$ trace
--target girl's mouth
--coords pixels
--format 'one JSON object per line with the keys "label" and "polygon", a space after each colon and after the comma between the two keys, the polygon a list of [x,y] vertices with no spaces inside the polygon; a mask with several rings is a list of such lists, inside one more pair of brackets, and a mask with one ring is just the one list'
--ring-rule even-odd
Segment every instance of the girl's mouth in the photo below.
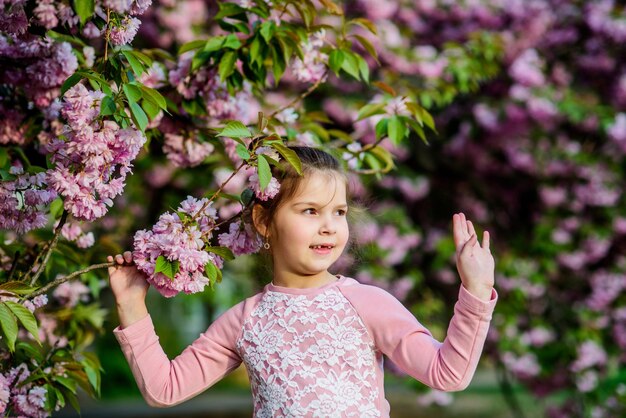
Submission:
{"label": "girl's mouth", "polygon": [[330,253],[334,247],[334,245],[328,244],[322,244],[318,245],[313,245],[309,247],[315,252],[322,255]]}

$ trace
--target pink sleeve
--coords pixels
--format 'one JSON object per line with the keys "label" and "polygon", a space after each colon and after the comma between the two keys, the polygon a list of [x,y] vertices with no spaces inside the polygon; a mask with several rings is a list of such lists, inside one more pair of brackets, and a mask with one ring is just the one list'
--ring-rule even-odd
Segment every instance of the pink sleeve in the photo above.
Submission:
{"label": "pink sleeve", "polygon": [[238,366],[242,362],[236,351],[236,340],[241,329],[241,318],[242,304],[238,304],[222,315],[197,339],[171,362],[160,345],[150,315],[123,329],[117,328],[113,331],[130,366],[141,393],[148,404],[157,407],[173,406],[200,393],[212,385]]}
{"label": "pink sleeve", "polygon": [[377,348],[394,362],[403,371],[432,388],[444,391],[456,391],[465,389],[471,381],[481,354],[491,318],[497,299],[497,294],[494,288],[490,302],[478,299],[461,286],[458,300],[454,308],[454,315],[450,322],[445,341],[441,343],[434,339],[429,331],[396,299],[384,290],[372,286],[355,285],[343,287],[344,292],[363,320]]}

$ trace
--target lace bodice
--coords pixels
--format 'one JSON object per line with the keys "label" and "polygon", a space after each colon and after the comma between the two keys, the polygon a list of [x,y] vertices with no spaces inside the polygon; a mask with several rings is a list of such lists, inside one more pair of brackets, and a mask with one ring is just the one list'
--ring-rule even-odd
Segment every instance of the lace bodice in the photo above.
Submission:
{"label": "lace bodice", "polygon": [[246,366],[251,381],[256,417],[380,417],[376,403],[378,396],[375,365],[376,361],[375,346],[358,314],[345,297],[334,286],[321,293],[313,296],[266,292],[257,306],[243,324],[243,332],[237,343],[237,349]]}

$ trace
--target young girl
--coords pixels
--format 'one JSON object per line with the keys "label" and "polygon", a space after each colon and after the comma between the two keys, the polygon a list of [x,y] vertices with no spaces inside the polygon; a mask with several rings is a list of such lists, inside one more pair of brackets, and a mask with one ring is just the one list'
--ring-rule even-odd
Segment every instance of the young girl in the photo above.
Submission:
{"label": "young girl", "polygon": [[463,390],[470,383],[479,359],[497,297],[494,288],[494,261],[489,248],[489,233],[485,232],[480,246],[472,223],[461,213],[452,217],[458,269],[462,283],[445,341],[439,343],[398,300],[380,288],[360,284],[354,279],[329,273],[328,269],[340,256],[348,241],[346,177],[336,159],[323,151],[306,147],[292,147],[302,161],[304,175],[300,177],[293,169],[285,165],[279,194],[267,202],[254,203],[252,215],[255,227],[264,239],[273,261],[273,279],[262,291],[228,310],[175,359],[170,361],[160,346],[144,301],[148,287],[145,277],[133,265],[131,252],[115,256],[116,266],[109,268],[110,284],[116,300],[121,325],[114,331],[147,404],[159,407],[172,406],[199,394],[244,362],[251,382],[256,417],[389,417],[389,405],[384,396],[383,375],[383,355],[387,356],[405,372],[432,388],[447,391]]}

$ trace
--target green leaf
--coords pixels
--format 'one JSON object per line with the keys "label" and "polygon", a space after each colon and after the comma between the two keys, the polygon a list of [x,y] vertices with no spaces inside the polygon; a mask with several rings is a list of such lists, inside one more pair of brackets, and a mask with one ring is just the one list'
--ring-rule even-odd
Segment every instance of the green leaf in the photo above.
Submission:
{"label": "green leaf", "polygon": [[204,52],[210,52],[217,51],[221,49],[225,39],[225,36],[217,36],[210,38],[207,40],[203,49]]}
{"label": "green leaf", "polygon": [[161,109],[166,110],[167,108],[167,103],[165,98],[155,89],[146,86],[142,84],[137,84],[142,92],[144,98],[149,98],[153,102],[157,104]]}
{"label": "green leaf", "polygon": [[377,139],[381,138],[387,134],[388,126],[388,119],[385,118],[380,120],[377,124],[375,128],[376,136]]}
{"label": "green leaf", "polygon": [[210,246],[205,248],[209,252],[216,254],[225,260],[229,261],[234,259],[236,257],[233,253],[229,248],[221,246]]}
{"label": "green leaf", "polygon": [[207,42],[208,41],[202,40],[196,40],[185,43],[181,46],[178,51],[178,55],[180,55],[184,53],[185,52],[200,48],[204,46]]}
{"label": "green leaf", "polygon": [[230,121],[224,128],[217,136],[223,136],[227,137],[236,138],[251,137],[252,133],[248,129],[242,122],[238,121]]}
{"label": "green leaf", "polygon": [[23,282],[19,281],[13,281],[0,284],[0,290],[7,291],[19,295],[26,295],[31,293],[37,289],[37,287],[33,287]]}
{"label": "green leaf", "polygon": [[356,54],[353,56],[355,56],[358,62],[359,72],[360,73],[363,80],[368,84],[369,84],[369,67],[367,63],[363,57],[360,55]]}
{"label": "green leaf", "polygon": [[139,101],[141,99],[142,95],[140,88],[136,85],[132,84],[124,84],[123,86],[123,90],[128,100],[129,104],[135,103]]}
{"label": "green leaf", "polygon": [[162,255],[159,255],[156,261],[155,273],[162,273],[166,276],[172,280],[174,280],[175,276],[179,272],[179,268],[180,264],[178,260],[170,261]]}
{"label": "green leaf", "polygon": [[68,390],[64,388],[61,388],[61,392],[62,392],[65,398],[70,404],[79,414],[80,416],[80,406],[77,398],[75,394],[72,393]]}
{"label": "green leaf", "polygon": [[145,70],[145,66],[131,53],[131,51],[126,50],[122,50],[122,54],[125,56],[129,63],[133,71],[133,72],[136,76],[140,76],[144,71]]}
{"label": "green leaf", "polygon": [[354,36],[368,53],[374,58],[378,61],[378,55],[376,50],[369,40],[366,38],[360,35],[355,34]]}
{"label": "green leaf", "polygon": [[359,71],[359,62],[356,55],[349,51],[343,51],[344,59],[342,63],[341,68],[347,73],[357,80],[361,79],[360,78]]}
{"label": "green leaf", "polygon": [[216,20],[223,19],[221,18],[233,16],[240,14],[245,14],[246,9],[245,9],[238,5],[231,3],[222,3],[218,3],[219,7],[219,11],[214,18]]}
{"label": "green leaf", "polygon": [[79,17],[82,25],[87,21],[94,13],[95,9],[95,0],[74,0],[73,2],[74,6],[74,10]]}
{"label": "green leaf", "polygon": [[385,173],[391,171],[395,166],[393,159],[393,157],[389,151],[379,146],[377,146],[367,151],[376,156],[380,160],[385,163],[385,167],[381,169]]}
{"label": "green leaf", "polygon": [[219,64],[218,71],[220,78],[222,82],[234,72],[235,68],[235,64],[237,60],[237,53],[234,51],[227,51],[222,57]]}
{"label": "green leaf", "polygon": [[290,165],[291,164],[298,174],[302,175],[302,166],[301,161],[295,152],[280,142],[276,142],[271,144],[272,147],[278,151],[283,158],[288,161]]}
{"label": "green leaf", "polygon": [[34,337],[37,342],[39,342],[39,332],[37,322],[33,313],[24,306],[18,303],[10,301],[4,301],[5,304],[19,320],[29,333]]}
{"label": "green leaf", "polygon": [[245,146],[241,144],[237,144],[236,147],[236,151],[237,155],[241,157],[242,159],[247,160],[249,159],[251,155]]}
{"label": "green leaf", "polygon": [[339,49],[335,49],[330,53],[329,60],[329,66],[334,73],[338,76],[338,74],[341,68],[345,58],[343,51]]}
{"label": "green leaf", "polygon": [[59,218],[62,214],[64,208],[64,204],[62,199],[61,198],[57,198],[51,203],[50,208],[50,213],[53,217],[55,219]]}
{"label": "green leaf", "polygon": [[269,44],[272,38],[276,28],[276,25],[273,20],[270,20],[266,21],[261,24],[259,32],[262,36],[265,41],[265,42]]}
{"label": "green leaf", "polygon": [[77,389],[77,385],[75,381],[72,379],[59,375],[53,375],[52,379],[71,391],[71,392],[75,394]]}
{"label": "green leaf", "polygon": [[412,119],[408,118],[407,117],[407,122],[411,127],[418,135],[427,146],[429,144],[424,131],[423,127],[416,121]]}
{"label": "green leaf", "polygon": [[13,352],[15,348],[15,342],[17,338],[18,329],[17,320],[11,310],[7,307],[5,302],[0,302],[0,326],[4,334],[6,343],[10,351]]}
{"label": "green leaf", "polygon": [[388,127],[388,135],[391,141],[397,146],[405,136],[407,132],[406,125],[402,119],[396,115],[389,118]]}
{"label": "green leaf", "polygon": [[153,121],[157,116],[161,110],[159,106],[152,102],[152,101],[143,99],[142,102],[141,106],[151,121]]}
{"label": "green leaf", "polygon": [[85,357],[81,362],[84,368],[84,370],[90,384],[96,393],[96,394],[100,394],[100,371],[99,362],[93,360],[92,356],[87,356],[93,353],[84,353]]}
{"label": "green leaf", "polygon": [[276,86],[280,80],[286,69],[286,63],[283,52],[281,49],[281,43],[272,43],[272,47],[270,49],[272,60],[272,69],[274,77],[274,82]]}
{"label": "green leaf", "polygon": [[18,341],[16,344],[16,351],[23,351],[26,356],[32,360],[36,361],[38,363],[44,362],[44,355],[32,345],[30,343],[22,341]]}
{"label": "green leaf", "polygon": [[363,18],[356,18],[349,22],[349,24],[354,25],[358,25],[366,29],[372,33],[372,34],[377,35],[377,29],[374,23],[371,21],[367,19]]}
{"label": "green leaf", "polygon": [[222,46],[223,48],[238,49],[240,48],[242,44],[238,37],[234,34],[231,34],[226,37]]}
{"label": "green leaf", "polygon": [[50,38],[61,42],[65,42],[82,47],[87,46],[87,44],[77,37],[71,36],[57,32],[52,30],[48,30],[45,34],[45,36]]}
{"label": "green leaf", "polygon": [[209,279],[209,285],[211,289],[214,289],[214,284],[216,283],[218,275],[219,275],[219,269],[212,263],[208,263],[204,266],[205,272],[206,274]]}
{"label": "green leaf", "polygon": [[129,50],[130,55],[131,54],[139,60],[147,67],[153,66],[152,65],[154,61],[151,57],[144,53],[140,51],[134,50]]}
{"label": "green leaf", "polygon": [[269,164],[265,156],[261,154],[262,155],[258,155],[258,164],[257,162],[259,182],[261,190],[264,191],[269,184],[272,178],[271,171]]}
{"label": "green leaf", "polygon": [[241,194],[240,201],[245,205],[243,206],[248,206],[252,201],[254,197],[254,193],[250,188],[246,188]]}
{"label": "green leaf", "polygon": [[146,114],[142,108],[135,102],[131,102],[130,107],[131,113],[136,124],[139,129],[143,132],[146,128],[149,122],[148,118]]}
{"label": "green leaf", "polygon": [[102,99],[101,104],[100,115],[105,116],[114,115],[117,109],[116,104],[113,98],[109,96],[106,96]]}
{"label": "green leaf", "polygon": [[69,89],[77,84],[78,84],[83,77],[82,75],[78,73],[74,73],[65,80],[62,85],[60,95],[63,96]]}
{"label": "green leaf", "polygon": [[384,113],[385,103],[371,103],[364,106],[360,109],[357,117],[357,121],[367,118],[371,116]]}

